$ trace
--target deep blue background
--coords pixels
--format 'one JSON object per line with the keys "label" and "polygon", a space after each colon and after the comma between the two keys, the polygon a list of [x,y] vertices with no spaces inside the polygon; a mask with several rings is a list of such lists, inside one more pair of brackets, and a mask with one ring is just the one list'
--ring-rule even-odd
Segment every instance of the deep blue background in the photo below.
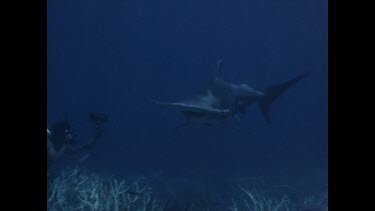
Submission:
{"label": "deep blue background", "polygon": [[[106,112],[111,117],[103,137],[91,152],[87,151],[62,161],[61,165],[73,165],[80,157],[90,153],[84,165],[93,170],[123,175],[161,173],[168,175],[175,175],[235,177],[255,176],[264,178],[271,177],[282,182],[316,186],[325,184],[327,180],[327,65],[327,28],[327,0],[272,0],[264,1],[236,0],[232,1],[180,0],[112,0],[108,1],[90,0],[48,0],[48,125],[64,118],[64,112],[68,112],[73,125],[79,132],[79,138],[84,143],[90,136],[94,127],[88,120],[88,111]],[[230,124],[207,128],[196,125],[176,131],[171,129],[185,120],[180,113],[153,105],[149,100],[172,101],[183,99],[204,85],[214,74],[217,61],[223,59],[224,79],[235,82],[248,82],[254,87],[262,90],[270,84],[277,83],[308,71],[312,72],[311,76],[292,88],[272,105],[271,112],[273,124],[267,125],[256,106],[250,108],[236,129]]]}

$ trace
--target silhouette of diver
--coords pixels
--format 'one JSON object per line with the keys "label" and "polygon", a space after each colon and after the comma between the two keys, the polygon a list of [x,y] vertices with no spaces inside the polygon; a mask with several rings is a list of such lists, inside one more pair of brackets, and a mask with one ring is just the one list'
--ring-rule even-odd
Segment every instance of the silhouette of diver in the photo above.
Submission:
{"label": "silhouette of diver", "polygon": [[93,147],[99,138],[101,138],[103,131],[102,124],[108,122],[108,116],[102,113],[96,113],[92,112],[89,116],[89,121],[93,122],[96,126],[93,137],[88,142],[76,147],[72,146],[78,143],[76,137],[77,137],[75,129],[70,126],[67,116],[64,121],[60,121],[53,124],[50,131],[47,127],[47,163],[49,164],[54,162],[62,158],[66,154],[74,154],[86,149],[89,149]]}

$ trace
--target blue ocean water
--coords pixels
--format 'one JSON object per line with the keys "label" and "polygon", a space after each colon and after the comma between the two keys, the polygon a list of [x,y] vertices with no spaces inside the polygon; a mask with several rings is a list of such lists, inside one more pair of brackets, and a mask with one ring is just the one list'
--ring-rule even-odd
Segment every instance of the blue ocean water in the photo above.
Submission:
{"label": "blue ocean water", "polygon": [[[164,178],[186,178],[193,181],[216,181],[221,184],[246,178],[259,178],[275,185],[288,185],[302,192],[324,191],[327,187],[328,155],[327,151],[328,131],[328,16],[326,0],[279,0],[253,1],[237,0],[233,1],[183,0],[166,1],[134,0],[87,1],[59,0],[55,1],[47,0],[47,69],[48,73],[47,90],[47,127],[63,118],[68,113],[71,124],[77,131],[79,141],[85,142],[91,137],[94,126],[88,119],[89,112],[102,112],[108,114],[109,122],[105,125],[103,136],[93,148],[71,156],[67,156],[49,168],[58,169],[79,165],[94,172],[125,177],[140,175],[149,176],[160,175]],[[180,112],[155,106],[150,100],[171,101],[182,100],[201,88],[215,75],[216,63],[220,58],[223,62],[223,79],[238,83],[246,82],[263,91],[269,85],[281,82],[306,72],[311,72],[310,76],[297,84],[274,102],[271,107],[272,124],[267,124],[256,105],[251,106],[240,122],[233,121],[209,127],[193,125],[177,130],[172,129],[185,121]]]}

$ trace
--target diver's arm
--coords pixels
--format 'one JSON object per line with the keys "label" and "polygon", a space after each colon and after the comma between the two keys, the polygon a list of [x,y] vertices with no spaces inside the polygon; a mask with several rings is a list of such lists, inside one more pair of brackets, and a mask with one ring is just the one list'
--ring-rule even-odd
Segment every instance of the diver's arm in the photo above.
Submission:
{"label": "diver's arm", "polygon": [[67,151],[67,153],[72,154],[74,154],[80,152],[82,150],[86,149],[90,149],[95,145],[97,141],[101,136],[103,132],[103,127],[102,129],[101,125],[97,125],[95,132],[94,137],[92,138],[86,143],[80,146],[75,148],[73,147],[68,146]]}
{"label": "diver's arm", "polygon": [[96,129],[94,136],[94,137],[89,140],[90,141],[80,146],[75,148],[73,147],[68,147],[67,152],[67,153],[72,154],[78,153],[80,151],[85,149],[89,149],[93,147],[96,143],[99,138],[100,138],[103,131],[103,130],[99,125]]}
{"label": "diver's arm", "polygon": [[61,158],[65,152],[67,148],[65,144],[57,153],[52,143],[48,138],[47,140],[47,152],[50,157],[55,161]]}
{"label": "diver's arm", "polygon": [[95,144],[96,140],[97,139],[91,139],[90,141],[78,147],[72,147],[68,146],[66,152],[66,153],[70,154],[74,154],[80,152],[81,150],[93,148],[91,147]]}

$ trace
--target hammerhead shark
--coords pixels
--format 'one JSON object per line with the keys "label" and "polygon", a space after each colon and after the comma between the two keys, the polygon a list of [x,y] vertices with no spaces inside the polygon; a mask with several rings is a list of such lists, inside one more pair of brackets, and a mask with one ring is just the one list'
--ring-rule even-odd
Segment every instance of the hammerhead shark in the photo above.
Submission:
{"label": "hammerhead shark", "polygon": [[283,94],[283,93],[302,79],[307,77],[309,73],[302,74],[281,83],[270,86],[263,91],[257,90],[245,83],[240,84],[236,84],[226,81],[221,78],[222,74],[222,62],[220,59],[217,64],[217,71],[214,78],[209,81],[204,88],[184,100],[177,102],[161,102],[153,100],[157,105],[179,110],[186,117],[186,121],[180,127],[188,125],[192,122],[196,122],[208,126],[227,120],[230,117],[234,117],[238,119],[238,114],[244,114],[247,108],[254,103],[257,102],[260,108],[261,112],[267,123],[271,123],[270,112],[270,106],[276,98]]}

